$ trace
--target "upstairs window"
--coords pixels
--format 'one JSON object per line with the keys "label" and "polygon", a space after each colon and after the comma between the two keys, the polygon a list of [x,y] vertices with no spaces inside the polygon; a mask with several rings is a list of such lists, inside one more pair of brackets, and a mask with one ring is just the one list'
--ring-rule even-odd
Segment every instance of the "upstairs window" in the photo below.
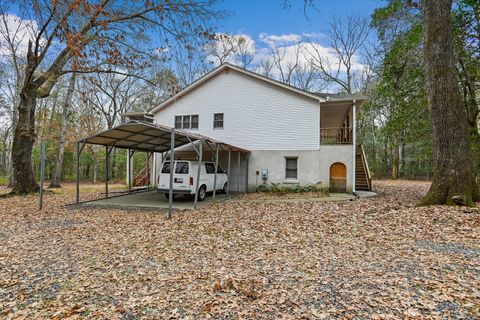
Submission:
{"label": "upstairs window", "polygon": [[191,115],[191,124],[190,128],[193,129],[198,129],[199,121],[199,115]]}
{"label": "upstairs window", "polygon": [[297,180],[298,176],[298,158],[296,157],[287,157],[285,158],[286,164],[285,178],[288,180]]}
{"label": "upstairs window", "polygon": [[182,128],[183,129],[190,129],[190,119],[191,119],[190,115],[185,115],[184,117],[183,115]]}
{"label": "upstairs window", "polygon": [[199,115],[177,115],[179,116],[175,116],[174,123],[174,128],[177,129],[198,129],[199,123]]}
{"label": "upstairs window", "polygon": [[222,113],[215,113],[214,116],[213,128],[217,128],[219,129],[224,128],[224,114]]}
{"label": "upstairs window", "polygon": [[176,129],[182,129],[182,116],[175,116],[174,127]]}

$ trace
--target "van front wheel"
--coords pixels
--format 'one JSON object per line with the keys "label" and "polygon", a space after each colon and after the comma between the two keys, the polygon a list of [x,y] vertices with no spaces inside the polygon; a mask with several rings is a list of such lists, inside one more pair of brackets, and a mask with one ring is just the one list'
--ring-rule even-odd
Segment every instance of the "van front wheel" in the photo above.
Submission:
{"label": "van front wheel", "polygon": [[198,199],[199,201],[203,201],[206,197],[206,188],[205,186],[201,186],[198,192]]}

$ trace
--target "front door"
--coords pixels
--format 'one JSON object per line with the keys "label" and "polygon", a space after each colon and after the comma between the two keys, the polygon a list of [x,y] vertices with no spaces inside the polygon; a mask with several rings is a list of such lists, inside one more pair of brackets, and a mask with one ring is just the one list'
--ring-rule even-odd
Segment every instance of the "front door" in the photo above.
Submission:
{"label": "front door", "polygon": [[337,163],[332,164],[330,168],[330,192],[346,192],[346,166],[342,163],[337,162]]}

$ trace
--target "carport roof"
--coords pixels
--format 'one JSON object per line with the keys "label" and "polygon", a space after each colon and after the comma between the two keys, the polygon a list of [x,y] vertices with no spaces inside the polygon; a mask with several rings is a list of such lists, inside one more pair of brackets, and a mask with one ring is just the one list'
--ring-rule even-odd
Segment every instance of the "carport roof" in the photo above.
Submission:
{"label": "carport roof", "polygon": [[92,136],[79,140],[78,143],[84,143],[100,145],[113,146],[117,148],[130,149],[148,152],[163,152],[170,151],[171,145],[171,132],[175,131],[175,139],[174,144],[175,148],[179,147],[198,140],[204,141],[215,144],[219,144],[233,151],[244,153],[249,153],[249,150],[241,148],[201,135],[161,125],[132,120],[110,129],[98,133]]}

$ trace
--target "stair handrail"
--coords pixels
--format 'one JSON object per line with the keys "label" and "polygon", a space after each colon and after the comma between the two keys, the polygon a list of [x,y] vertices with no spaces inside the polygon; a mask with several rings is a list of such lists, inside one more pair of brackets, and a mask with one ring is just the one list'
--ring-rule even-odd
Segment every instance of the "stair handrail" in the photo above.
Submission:
{"label": "stair handrail", "polygon": [[358,148],[360,149],[360,153],[362,160],[362,164],[367,175],[367,181],[369,189],[370,190],[372,190],[371,181],[371,177],[368,164],[367,159],[365,155],[363,145],[359,143]]}
{"label": "stair handrail", "polygon": [[135,185],[135,181],[137,180],[141,180],[150,173],[147,172],[147,170],[148,166],[146,166],[133,178],[133,182]]}

